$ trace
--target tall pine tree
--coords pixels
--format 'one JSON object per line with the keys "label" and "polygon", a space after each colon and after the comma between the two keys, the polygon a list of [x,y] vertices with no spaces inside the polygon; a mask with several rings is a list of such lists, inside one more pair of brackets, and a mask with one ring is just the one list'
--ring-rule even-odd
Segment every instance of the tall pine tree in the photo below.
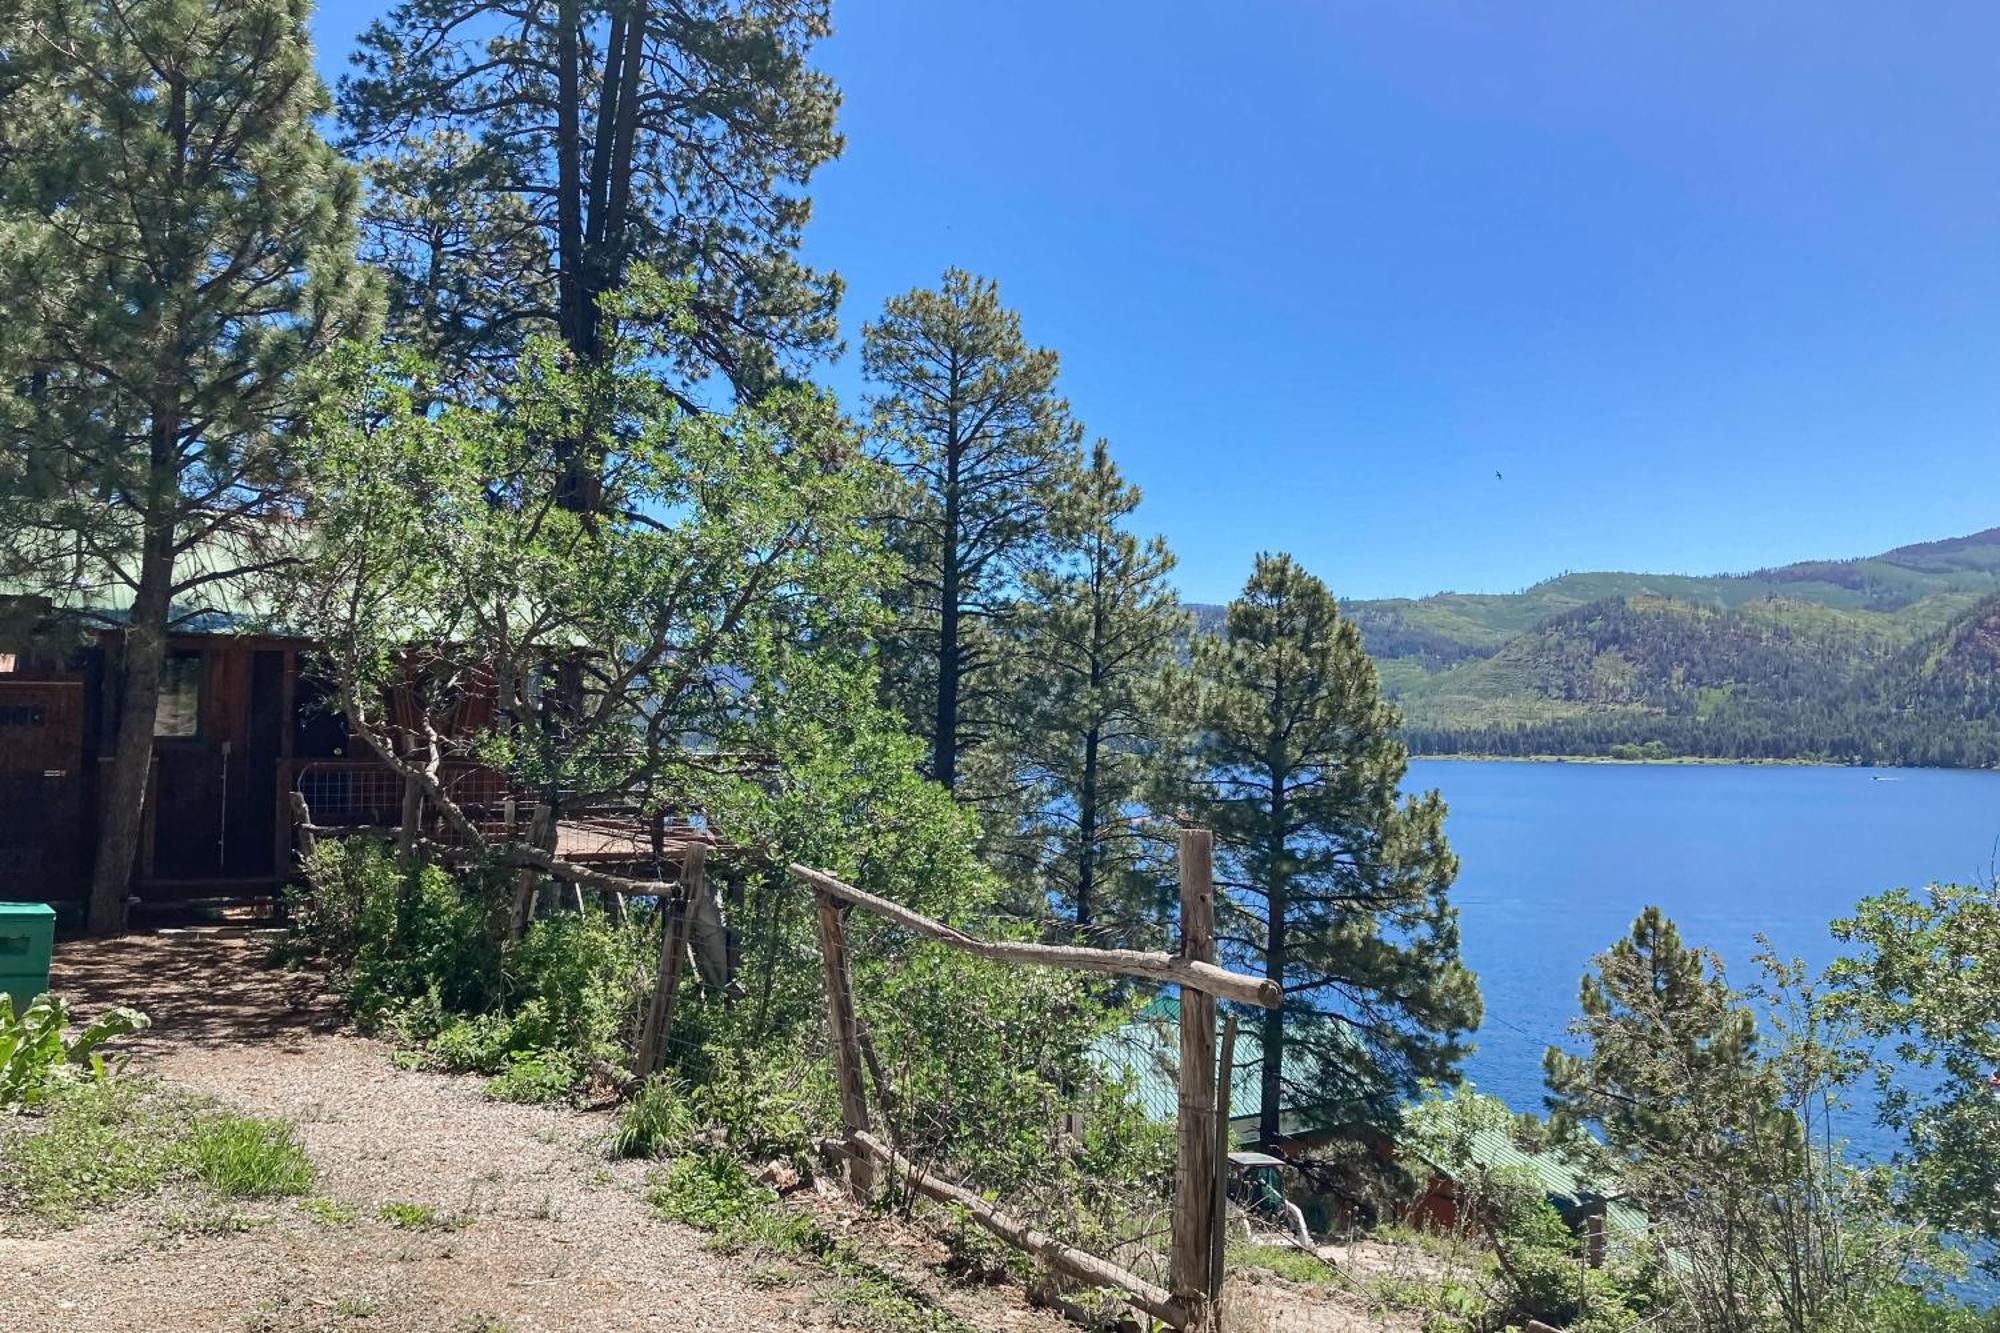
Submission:
{"label": "tall pine tree", "polygon": [[953,269],[936,289],[918,289],[887,301],[881,319],[864,327],[863,369],[878,388],[871,400],[873,446],[907,480],[895,512],[886,517],[887,540],[907,567],[906,587],[896,600],[897,632],[884,649],[886,677],[897,702],[930,749],[930,775],[949,790],[958,787],[962,759],[994,734],[1011,706],[1001,630],[1014,613],[1023,577],[1049,558],[1051,507],[1075,468],[1081,432],[1056,390],[1057,354],[1025,345],[1016,313],[1000,305],[996,284]]}
{"label": "tall pine tree", "polygon": [[838,280],[803,268],[794,255],[810,208],[803,190],[815,169],[838,153],[835,88],[807,62],[812,45],[830,28],[826,0],[717,0],[689,6],[646,0],[535,0],[497,8],[478,0],[403,0],[362,34],[355,73],[341,83],[340,108],[354,146],[378,156],[368,222],[372,255],[390,266],[398,294],[429,330],[447,371],[511,360],[529,334],[554,331],[586,366],[603,360],[610,297],[637,263],[695,287],[694,298],[664,318],[678,393],[687,401],[712,376],[751,399],[824,351],[833,339]]}
{"label": "tall pine tree", "polygon": [[312,66],[307,0],[153,0],[137,7],[102,0],[18,0],[0,9],[0,300],[10,327],[0,341],[0,559],[59,602],[127,605],[114,759],[99,788],[100,822],[89,916],[93,931],[120,930],[137,847],[169,624],[240,575],[282,561],[298,421],[305,404],[297,372],[336,339],[365,331],[375,297],[351,256],[358,181],[313,128],[329,102]]}
{"label": "tall pine tree", "polygon": [[1449,1077],[1482,1013],[1475,979],[1460,960],[1457,915],[1447,896],[1458,866],[1443,836],[1444,805],[1435,792],[1410,799],[1400,794],[1408,758],[1355,625],[1342,617],[1328,588],[1287,556],[1260,556],[1242,595],[1228,606],[1222,634],[1195,641],[1198,728],[1188,813],[1215,830],[1219,927],[1224,949],[1252,958],[1285,992],[1285,1007],[1262,1016],[1260,1138],[1268,1144],[1279,1135],[1282,1105],[1335,1104],[1346,1111],[1412,1090],[1423,1080]]}
{"label": "tall pine tree", "polygon": [[1099,944],[1156,947],[1164,930],[1163,886],[1171,875],[1149,851],[1156,845],[1137,826],[1163,741],[1162,677],[1192,623],[1167,580],[1176,562],[1161,538],[1142,541],[1125,527],[1140,500],[1139,489],[1125,481],[1099,440],[1079,481],[1057,500],[1051,527],[1062,557],[1055,567],[1030,573],[1016,637],[1019,657],[1034,688],[1024,693],[1016,753],[1026,801],[1009,844],[1010,871],[1061,903],[1081,940]]}

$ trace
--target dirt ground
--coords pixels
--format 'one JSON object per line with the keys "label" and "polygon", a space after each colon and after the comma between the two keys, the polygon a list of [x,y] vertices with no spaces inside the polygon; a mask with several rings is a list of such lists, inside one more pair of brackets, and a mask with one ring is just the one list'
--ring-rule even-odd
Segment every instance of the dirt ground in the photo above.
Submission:
{"label": "dirt ground", "polygon": [[[335,1007],[307,975],[264,968],[265,940],[244,933],[206,929],[59,947],[53,984],[87,1015],[118,1001],[150,1014],[154,1027],[125,1046],[164,1080],[252,1112],[291,1119],[320,1173],[318,1193],[354,1211],[350,1224],[328,1225],[289,1200],[243,1207],[248,1230],[190,1235],[171,1198],[142,1201],[68,1230],[0,1241],[0,1325],[20,1333],[145,1330],[406,1330],[443,1333],[548,1330],[749,1330],[830,1324],[825,1292],[808,1277],[774,1285],[772,1273],[704,1250],[698,1233],[656,1218],[641,1201],[645,1164],[607,1162],[602,1151],[609,1115],[487,1102],[479,1080],[396,1069],[387,1047],[344,1030]],[[983,1293],[959,1315],[978,1328],[1058,1327],[1053,1317]],[[461,1224],[451,1231],[398,1231],[375,1214],[390,1202],[425,1205]]]}
{"label": "dirt ground", "polygon": [[[154,1019],[150,1031],[124,1043],[137,1064],[173,1085],[295,1124],[320,1174],[316,1192],[353,1214],[331,1223],[291,1200],[239,1206],[237,1228],[189,1227],[187,1200],[144,1199],[66,1230],[0,1238],[0,1327],[15,1333],[406,1331],[428,1333],[528,1333],[541,1330],[685,1330],[696,1333],[830,1326],[842,1322],[826,1278],[708,1252],[699,1233],[658,1219],[641,1200],[646,1165],[605,1160],[609,1114],[488,1102],[478,1080],[397,1069],[387,1046],[352,1033],[311,975],[265,967],[267,937],[235,929],[197,929],[59,946],[52,983],[87,1016],[112,1003],[135,1004]],[[972,1329],[1033,1331],[1072,1327],[1052,1313],[1029,1308],[1014,1288],[950,1288],[924,1269],[921,1242],[884,1235],[883,1224],[854,1221],[854,1235],[882,1265],[918,1284]],[[1364,1333],[1381,1325],[1279,1285],[1242,1289],[1232,1328]],[[456,1222],[453,1230],[398,1230],[376,1215],[386,1203],[421,1204]]]}

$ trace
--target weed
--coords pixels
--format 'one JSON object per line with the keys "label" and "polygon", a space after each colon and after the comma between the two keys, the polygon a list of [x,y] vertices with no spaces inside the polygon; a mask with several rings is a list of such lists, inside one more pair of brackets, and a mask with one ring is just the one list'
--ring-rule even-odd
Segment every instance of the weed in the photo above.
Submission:
{"label": "weed", "polygon": [[846,1324],[881,1333],[961,1333],[965,1326],[937,1306],[919,1289],[866,1261],[851,1244],[834,1240],[812,1217],[783,1206],[772,1192],[752,1181],[736,1158],[713,1152],[690,1152],[654,1175],[646,1198],[665,1217],[711,1233],[711,1247],[729,1253],[749,1250],[813,1263],[838,1280],[832,1299]]}
{"label": "weed", "polygon": [[508,1333],[508,1325],[500,1317],[485,1313],[475,1313],[465,1317],[452,1326],[452,1333]]}
{"label": "weed", "polygon": [[70,1039],[63,1034],[73,1024],[68,1002],[53,994],[43,994],[32,1000],[17,1017],[11,995],[0,993],[0,1106],[40,1101],[51,1089],[88,1074],[103,1082],[113,1072],[96,1049],[106,1041],[147,1028],[150,1020],[134,1009],[119,1007],[106,1011]]}
{"label": "weed", "polygon": [[287,1124],[222,1112],[198,1120],[188,1141],[196,1176],[215,1194],[225,1199],[286,1197],[305,1194],[313,1184],[314,1170],[292,1128]]}
{"label": "weed", "polygon": [[485,1084],[484,1093],[491,1100],[523,1104],[545,1104],[566,1100],[581,1079],[581,1070],[574,1056],[553,1049],[511,1053],[505,1068]]}
{"label": "weed", "polygon": [[401,1230],[426,1231],[457,1231],[469,1225],[469,1219],[461,1214],[446,1214],[429,1205],[406,1202],[392,1201],[380,1205],[376,1215],[391,1226]]}
{"label": "weed", "polygon": [[166,1234],[174,1236],[199,1235],[209,1236],[242,1234],[270,1224],[275,1220],[272,1216],[243,1214],[225,1206],[210,1204],[189,1212],[176,1212],[162,1219],[162,1229]]}
{"label": "weed", "polygon": [[157,1191],[176,1171],[182,1161],[178,1117],[137,1085],[121,1081],[74,1084],[49,1090],[38,1117],[22,1118],[0,1146],[0,1198],[24,1214],[55,1225],[73,1222],[87,1209],[104,1207],[130,1196]]}
{"label": "weed", "polygon": [[321,1224],[332,1227],[349,1227],[357,1220],[357,1213],[354,1208],[325,1197],[310,1197],[299,1200],[300,1210]]}
{"label": "weed", "polygon": [[1340,1281],[1338,1274],[1314,1254],[1289,1246],[1244,1243],[1229,1245],[1227,1253],[1228,1268],[1255,1268],[1295,1282],[1307,1284],[1334,1284]]}
{"label": "weed", "polygon": [[357,1297],[346,1297],[336,1300],[333,1309],[335,1316],[343,1318],[370,1318],[379,1313],[380,1307],[378,1303],[370,1299]]}

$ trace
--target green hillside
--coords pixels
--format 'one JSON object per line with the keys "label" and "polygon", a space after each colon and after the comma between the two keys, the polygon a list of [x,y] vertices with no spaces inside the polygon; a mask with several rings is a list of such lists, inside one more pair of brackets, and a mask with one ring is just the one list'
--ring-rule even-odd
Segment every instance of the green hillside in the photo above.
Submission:
{"label": "green hillside", "polygon": [[1733,576],[1567,573],[1515,594],[1447,594],[1346,603],[1405,718],[1405,733],[1415,753],[1807,759],[1894,764],[2000,765],[2000,527],[1961,538],[1911,545],[1859,560],[1811,561]]}

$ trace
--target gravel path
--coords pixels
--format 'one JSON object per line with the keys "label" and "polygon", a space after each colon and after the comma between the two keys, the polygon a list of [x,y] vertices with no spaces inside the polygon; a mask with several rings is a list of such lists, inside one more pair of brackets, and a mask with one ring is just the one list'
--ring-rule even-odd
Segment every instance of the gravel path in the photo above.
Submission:
{"label": "gravel path", "polygon": [[[202,1201],[171,1195],[138,1201],[67,1230],[0,1237],[0,1329],[10,1333],[319,1333],[535,1333],[546,1330],[730,1333],[840,1325],[842,1308],[823,1273],[706,1251],[699,1233],[658,1219],[641,1201],[646,1164],[608,1162],[601,1151],[610,1115],[487,1102],[478,1079],[398,1070],[386,1045],[353,1034],[312,975],[267,967],[268,935],[218,927],[60,945],[52,983],[87,1017],[114,1003],[134,1004],[152,1016],[152,1029],[120,1046],[169,1084],[295,1124],[319,1173],[315,1194],[340,1210],[331,1218],[294,1200],[239,1205],[228,1228],[204,1222]],[[1075,1326],[1026,1304],[1019,1289],[944,1287],[934,1277],[942,1247],[905,1229],[822,1201],[822,1221],[851,1238],[877,1265],[928,1291],[937,1304],[980,1333],[1052,1333]],[[1328,1292],[1275,1281],[1233,1286],[1230,1333],[1363,1333],[1408,1328]],[[451,1225],[399,1230],[377,1214],[389,1203],[423,1205]]]}
{"label": "gravel path", "polygon": [[[605,1162],[600,1147],[609,1116],[487,1102],[477,1080],[398,1070],[385,1046],[342,1030],[335,1009],[306,976],[265,969],[263,940],[222,931],[190,931],[60,947],[53,984],[89,1014],[114,1000],[135,1004],[153,1016],[154,1028],[135,1044],[139,1062],[172,1084],[295,1123],[320,1174],[318,1193],[353,1211],[352,1221],[329,1223],[289,1200],[240,1207],[254,1222],[244,1230],[209,1235],[175,1222],[186,1201],[146,1200],[57,1233],[0,1240],[0,1326],[23,1333],[132,1330],[411,1330],[442,1333],[547,1330],[686,1330],[722,1333],[826,1324],[833,1318],[810,1276],[777,1286],[753,1263],[710,1254],[696,1232],[656,1219],[639,1199],[644,1164]],[[461,1223],[455,1230],[398,1230],[376,1216],[381,1204],[422,1204]],[[988,1321],[975,1306],[954,1311],[980,1327],[1015,1328],[1048,1320],[1002,1299]]]}

